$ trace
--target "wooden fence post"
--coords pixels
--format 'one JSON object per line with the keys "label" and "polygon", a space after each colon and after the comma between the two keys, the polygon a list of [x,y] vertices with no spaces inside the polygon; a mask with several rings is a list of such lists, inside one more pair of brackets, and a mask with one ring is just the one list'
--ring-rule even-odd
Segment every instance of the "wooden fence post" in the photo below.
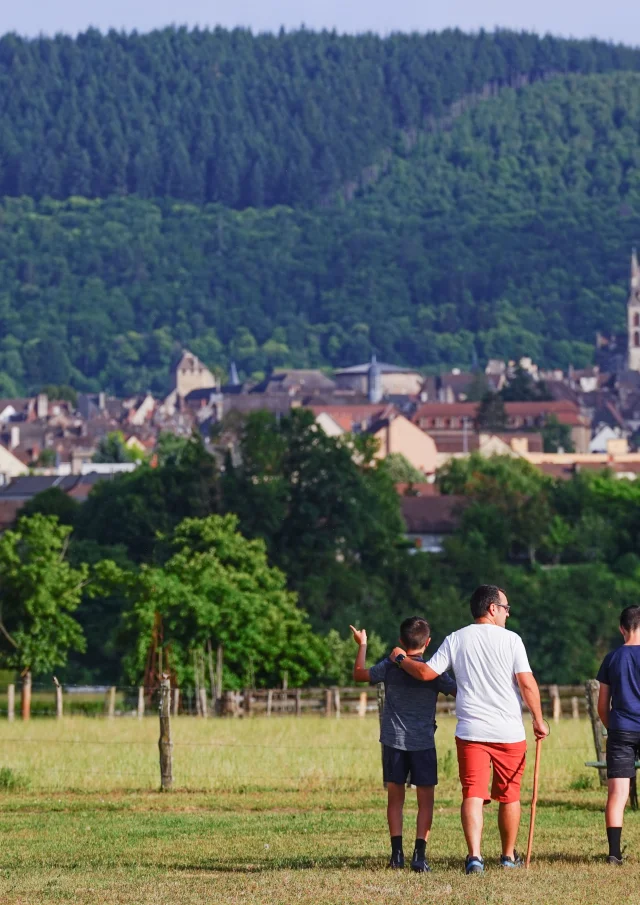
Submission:
{"label": "wooden fence post", "polygon": [[326,689],[325,694],[325,714],[327,717],[331,716],[333,705],[333,694],[331,689]]}
{"label": "wooden fence post", "polygon": [[251,689],[248,687],[244,689],[243,700],[243,708],[244,716],[247,717],[251,716]]}
{"label": "wooden fence post", "polygon": [[7,690],[7,713],[8,721],[10,722],[14,721],[15,715],[15,684],[9,684]]}
{"label": "wooden fence post", "polygon": [[[591,721],[596,755],[598,761],[603,761],[605,758],[606,744],[604,740],[603,727],[598,715],[597,708],[599,693],[599,682],[596,680],[590,680],[585,683],[585,692],[589,716]],[[607,786],[606,768],[599,768],[598,770],[601,786]]]}
{"label": "wooden fence post", "polygon": [[56,697],[56,719],[63,719],[63,700],[62,687],[58,681],[57,677],[53,676],[53,680],[55,685]]}
{"label": "wooden fence post", "polygon": [[201,714],[204,718],[208,718],[208,707],[206,689],[203,684],[200,687],[200,708]]}
{"label": "wooden fence post", "polygon": [[268,689],[267,696],[267,707],[266,714],[269,718],[271,716],[272,710],[273,693],[272,689]]}
{"label": "wooden fence post", "polygon": [[559,723],[561,716],[561,703],[559,691],[557,683],[549,686],[549,691],[552,707],[552,717],[555,723]]}
{"label": "wooden fence post", "polygon": [[144,687],[138,687],[138,694],[137,715],[138,719],[142,719],[144,715],[145,709],[144,691]]}
{"label": "wooden fence post", "polygon": [[224,656],[223,649],[223,645],[219,644],[217,647],[216,662],[216,675],[215,698],[215,710],[221,712],[222,708],[223,678],[223,662]]}
{"label": "wooden fence post", "polygon": [[28,669],[22,677],[21,714],[23,721],[27,721],[30,719],[31,709],[32,676]]}
{"label": "wooden fence post", "polygon": [[210,637],[207,642],[208,666],[211,695],[212,709],[212,715],[216,715],[217,704],[216,703],[216,676],[213,661],[213,651]]}
{"label": "wooden fence post", "polygon": [[577,696],[572,696],[571,700],[572,710],[572,719],[579,719],[580,715],[579,708],[579,700]]}
{"label": "wooden fence post", "polygon": [[160,697],[159,712],[160,726],[159,751],[161,782],[161,791],[169,791],[172,787],[172,746],[170,716],[171,694],[170,677],[163,675],[160,682]]}
{"label": "wooden fence post", "polygon": [[109,689],[107,702],[108,710],[108,717],[112,719],[115,715],[116,686],[111,686]]}
{"label": "wooden fence post", "polygon": [[[378,683],[377,688],[377,700],[380,729],[382,729],[382,724],[384,707],[385,697],[385,687],[383,683]],[[384,771],[384,747],[381,743],[381,763]],[[387,784],[383,781],[383,787],[387,789]]]}
{"label": "wooden fence post", "polygon": [[297,687],[295,694],[295,713],[297,717],[301,716],[302,710],[302,704],[301,689]]}
{"label": "wooden fence post", "polygon": [[333,697],[335,713],[337,719],[340,719],[341,715],[341,708],[340,689],[336,687],[333,691]]}
{"label": "wooden fence post", "polygon": [[362,691],[359,698],[358,715],[360,718],[364,718],[366,716],[367,704],[367,691]]}
{"label": "wooden fence post", "polygon": [[180,688],[173,688],[173,716],[177,717],[179,712],[180,698]]}
{"label": "wooden fence post", "polygon": [[201,704],[202,700],[200,692],[200,679],[197,654],[194,648],[193,653],[193,662],[194,684],[196,715],[201,716]]}

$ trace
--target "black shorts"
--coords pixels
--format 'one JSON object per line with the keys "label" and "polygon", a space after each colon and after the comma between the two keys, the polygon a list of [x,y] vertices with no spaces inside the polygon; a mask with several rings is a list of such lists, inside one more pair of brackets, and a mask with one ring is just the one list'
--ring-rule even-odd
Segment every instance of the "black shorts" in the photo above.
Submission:
{"label": "black shorts", "polygon": [[612,730],[608,732],[606,753],[607,773],[608,778],[634,778],[636,774],[635,767],[635,761],[640,759],[640,732]]}
{"label": "black shorts", "polygon": [[438,784],[436,748],[412,751],[405,751],[384,745],[383,756],[383,776],[384,782],[390,782],[400,784],[404,784],[409,781],[416,786],[433,786]]}

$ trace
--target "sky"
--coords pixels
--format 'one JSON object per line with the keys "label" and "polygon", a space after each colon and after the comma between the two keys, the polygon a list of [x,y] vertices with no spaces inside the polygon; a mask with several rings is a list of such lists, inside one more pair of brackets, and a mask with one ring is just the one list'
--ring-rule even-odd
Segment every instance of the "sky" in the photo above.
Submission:
{"label": "sky", "polygon": [[256,31],[278,30],[282,26],[291,30],[303,24],[309,29],[334,28],[341,32],[360,32],[370,30],[385,34],[391,31],[424,31],[455,27],[470,31],[483,27],[490,30],[496,27],[523,29],[564,36],[595,37],[638,45],[640,41],[640,8],[637,0],[610,0],[606,3],[571,0],[536,0],[530,3],[519,0],[432,0],[182,0],[171,2],[167,0],[0,0],[0,34],[12,31],[28,36],[61,32],[76,34],[90,26],[106,30],[110,28],[146,31],[172,24],[194,26],[247,26]]}

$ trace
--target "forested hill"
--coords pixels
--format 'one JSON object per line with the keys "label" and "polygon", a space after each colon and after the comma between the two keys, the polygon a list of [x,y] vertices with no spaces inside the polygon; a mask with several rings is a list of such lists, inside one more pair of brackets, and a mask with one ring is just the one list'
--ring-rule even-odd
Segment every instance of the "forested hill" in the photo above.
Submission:
{"label": "forested hill", "polygon": [[76,38],[25,40],[9,34],[0,40],[0,195],[64,198],[135,194],[143,198],[171,197],[197,203],[218,202],[230,207],[312,204],[326,200],[345,185],[354,184],[388,151],[401,147],[420,130],[427,129],[466,99],[507,86],[517,86],[559,73],[599,73],[640,70],[640,51],[593,41],[570,41],[506,32],[471,36],[455,31],[427,35],[353,36],[306,32],[255,36],[243,30],[207,32],[168,29],[147,35],[88,32]]}
{"label": "forested hill", "polygon": [[210,365],[226,365],[233,356],[245,374],[275,366],[341,365],[363,360],[375,349],[382,357],[418,366],[469,366],[472,360],[529,354],[545,365],[581,365],[591,357],[595,330],[623,329],[630,249],[640,238],[640,73],[559,78],[517,91],[512,89],[460,115],[451,130],[424,136],[408,156],[395,156],[385,177],[342,209],[274,208],[262,211],[132,198],[51,200],[5,199],[0,211],[0,394],[51,382],[128,392],[144,388],[165,389],[175,345],[187,344]]}

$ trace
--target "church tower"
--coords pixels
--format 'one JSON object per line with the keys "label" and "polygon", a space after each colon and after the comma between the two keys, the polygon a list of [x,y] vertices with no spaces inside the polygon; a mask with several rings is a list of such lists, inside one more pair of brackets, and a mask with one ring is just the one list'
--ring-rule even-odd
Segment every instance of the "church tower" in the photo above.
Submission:
{"label": "church tower", "polygon": [[628,331],[628,369],[634,371],[640,371],[640,267],[635,247],[632,253],[631,267],[630,294],[627,307]]}

